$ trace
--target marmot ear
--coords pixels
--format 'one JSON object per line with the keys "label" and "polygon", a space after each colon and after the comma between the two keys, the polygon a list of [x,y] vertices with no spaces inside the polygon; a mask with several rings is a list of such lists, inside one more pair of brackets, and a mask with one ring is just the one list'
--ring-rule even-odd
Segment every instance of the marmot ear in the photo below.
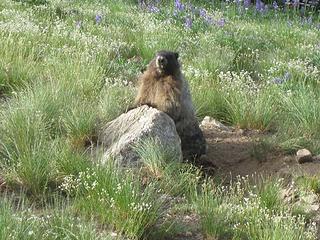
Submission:
{"label": "marmot ear", "polygon": [[174,53],[176,58],[177,60],[179,57],[179,53],[177,52]]}

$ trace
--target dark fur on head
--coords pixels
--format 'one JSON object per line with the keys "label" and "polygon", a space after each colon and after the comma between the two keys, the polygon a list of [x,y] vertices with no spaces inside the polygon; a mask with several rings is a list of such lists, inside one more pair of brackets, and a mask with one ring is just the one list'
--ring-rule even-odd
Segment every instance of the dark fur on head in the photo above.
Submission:
{"label": "dark fur on head", "polygon": [[176,75],[179,71],[180,73],[180,65],[178,60],[179,56],[180,55],[176,52],[174,52],[162,50],[156,53],[156,57],[154,59],[154,63],[158,73],[159,74],[164,76],[169,75]]}

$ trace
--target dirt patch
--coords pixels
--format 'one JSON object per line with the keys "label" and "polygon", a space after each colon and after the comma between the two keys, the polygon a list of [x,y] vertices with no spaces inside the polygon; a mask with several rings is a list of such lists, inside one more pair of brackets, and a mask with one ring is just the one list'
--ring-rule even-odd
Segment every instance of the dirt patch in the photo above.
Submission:
{"label": "dirt patch", "polygon": [[320,174],[320,161],[316,161],[308,163],[300,164],[297,163],[295,155],[288,155],[265,144],[261,140],[267,137],[266,134],[255,131],[246,131],[224,126],[223,127],[210,124],[203,124],[202,127],[203,132],[207,141],[208,147],[207,155],[203,164],[206,168],[211,165],[215,167],[215,174],[219,175],[223,178],[228,179],[232,178],[238,175],[242,176],[262,173],[270,175],[278,174],[283,177],[286,177],[292,175],[316,175]]}

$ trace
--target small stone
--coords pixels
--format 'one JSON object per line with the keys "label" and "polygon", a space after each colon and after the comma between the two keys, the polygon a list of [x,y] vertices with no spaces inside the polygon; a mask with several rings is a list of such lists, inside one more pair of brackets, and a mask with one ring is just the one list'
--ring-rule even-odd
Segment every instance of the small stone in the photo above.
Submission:
{"label": "small stone", "polygon": [[191,237],[193,235],[192,232],[188,231],[185,233],[186,238],[187,237]]}
{"label": "small stone", "polygon": [[200,124],[201,127],[203,127],[209,124],[210,122],[211,117],[208,116],[204,117],[204,118]]}
{"label": "small stone", "polygon": [[313,160],[311,152],[307,149],[301,149],[297,151],[296,155],[296,159],[299,164],[302,164],[308,162],[312,162]]}
{"label": "small stone", "polygon": [[202,127],[207,128],[205,127],[210,128],[216,128],[223,131],[231,131],[231,128],[226,126],[217,120],[212,118],[208,116],[205,116],[200,125]]}

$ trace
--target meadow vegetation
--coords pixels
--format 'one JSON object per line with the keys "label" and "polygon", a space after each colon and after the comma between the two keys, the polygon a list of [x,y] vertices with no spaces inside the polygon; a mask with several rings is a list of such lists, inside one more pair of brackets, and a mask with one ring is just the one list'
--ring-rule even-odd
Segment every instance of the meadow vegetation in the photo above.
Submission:
{"label": "meadow vegetation", "polygon": [[[135,147],[144,165],[138,169],[122,169],[111,162],[105,166],[99,163],[99,153],[90,154],[88,146],[101,126],[129,108],[133,100],[137,76],[158,50],[167,49],[180,52],[183,71],[190,84],[194,101],[199,119],[207,115],[234,126],[270,133],[270,141],[274,147],[290,151],[306,146],[315,153],[320,153],[320,90],[320,22],[316,11],[291,5],[280,6],[275,2],[266,6],[260,1],[253,5],[248,1],[193,1],[49,0],[1,0],[0,5],[0,136],[0,239],[172,239],[182,231],[178,220],[165,217],[173,208],[177,217],[186,211],[199,215],[200,231],[207,239],[302,240],[316,239],[316,227],[310,216],[303,211],[303,206],[292,205],[281,198],[281,192],[286,186],[282,179],[257,176],[240,177],[227,185],[202,174],[199,169],[187,163],[177,163],[175,153],[162,148],[153,138]],[[312,178],[291,186],[298,195],[310,191],[319,193],[320,179]],[[169,197],[183,200],[168,203]]]}

